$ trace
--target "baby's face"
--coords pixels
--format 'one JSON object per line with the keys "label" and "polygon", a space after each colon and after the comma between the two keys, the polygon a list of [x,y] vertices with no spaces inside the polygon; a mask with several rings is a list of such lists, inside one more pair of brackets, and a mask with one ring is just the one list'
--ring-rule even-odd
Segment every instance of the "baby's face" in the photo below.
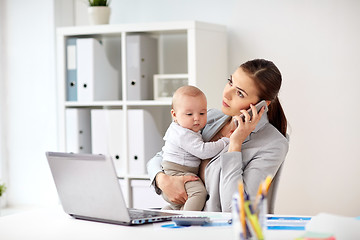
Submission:
{"label": "baby's face", "polygon": [[190,130],[197,132],[203,128],[206,124],[207,120],[207,103],[206,99],[204,95],[194,97],[185,95],[180,97],[180,98],[177,102],[177,106],[174,106],[174,110],[172,110],[172,115],[174,120],[181,126]]}

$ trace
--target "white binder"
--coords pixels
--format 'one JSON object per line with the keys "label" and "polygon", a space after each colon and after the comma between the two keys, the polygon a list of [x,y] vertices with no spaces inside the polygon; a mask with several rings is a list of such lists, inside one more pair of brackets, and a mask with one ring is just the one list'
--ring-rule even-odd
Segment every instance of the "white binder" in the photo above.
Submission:
{"label": "white binder", "polygon": [[126,53],[127,69],[127,90],[128,94],[127,96],[128,100],[153,100],[153,75],[158,72],[158,66],[157,41],[156,39],[146,35],[128,35],[127,38]]}
{"label": "white binder", "polygon": [[91,127],[92,133],[91,137],[92,141],[92,154],[99,154],[110,155],[113,159],[118,176],[125,175],[125,160],[123,155],[124,151],[123,136],[123,111],[115,109],[107,110],[109,109],[92,109],[91,112]]}
{"label": "white binder", "polygon": [[[169,204],[164,200],[162,196],[155,193],[154,189],[151,185],[150,180],[131,180],[132,194],[133,204],[133,208],[145,209],[152,208],[161,208],[167,205]],[[143,200],[146,199],[146,201]]]}
{"label": "white binder", "polygon": [[68,38],[66,41],[66,67],[67,65],[66,72],[66,100],[69,101],[77,101],[77,80],[76,51],[76,45],[77,39],[75,38]]}
{"label": "white binder", "polygon": [[66,110],[65,114],[66,120],[66,151],[76,153],[91,153],[91,124],[90,109],[74,109],[70,108]]}
{"label": "white binder", "polygon": [[129,150],[129,172],[132,174],[147,174],[146,167],[147,161],[151,159],[157,152],[161,151],[161,149],[164,144],[164,142],[158,130],[154,120],[150,113],[145,110],[139,109],[132,109],[128,111],[128,128]]}
{"label": "white binder", "polygon": [[93,38],[78,38],[76,43],[77,47],[77,78],[78,86],[77,91],[78,101],[81,102],[105,100],[119,100],[119,82],[117,70],[112,67],[106,56],[104,47],[100,43],[99,41]]}

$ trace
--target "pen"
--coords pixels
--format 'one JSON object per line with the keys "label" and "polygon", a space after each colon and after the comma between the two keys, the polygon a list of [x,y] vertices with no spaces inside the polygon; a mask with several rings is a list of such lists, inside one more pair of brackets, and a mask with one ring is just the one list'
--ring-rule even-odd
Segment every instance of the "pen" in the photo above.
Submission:
{"label": "pen", "polygon": [[311,217],[295,217],[279,216],[281,217],[268,216],[267,219],[267,223],[270,227],[270,225],[283,226],[305,226],[311,219]]}
{"label": "pen", "polygon": [[250,239],[252,240],[253,239],[257,240],[257,236],[255,231],[253,227],[251,226],[250,219],[248,218],[246,218],[246,224],[248,227],[247,226],[249,238]]}
{"label": "pen", "polygon": [[241,182],[240,180],[238,184],[239,198],[239,203],[240,221],[244,236],[245,240],[247,238],[246,227],[245,217],[244,204],[244,188],[242,180]]}
{"label": "pen", "polygon": [[248,219],[251,224],[251,226],[256,234],[257,238],[257,239],[261,240],[264,239],[264,238],[261,227],[259,223],[257,215],[252,213],[251,208],[250,201],[246,201],[244,204],[246,214]]}
{"label": "pen", "polygon": [[278,217],[272,216],[267,217],[268,220],[287,221],[310,221],[311,219],[311,217],[300,217],[284,216],[276,216]]}

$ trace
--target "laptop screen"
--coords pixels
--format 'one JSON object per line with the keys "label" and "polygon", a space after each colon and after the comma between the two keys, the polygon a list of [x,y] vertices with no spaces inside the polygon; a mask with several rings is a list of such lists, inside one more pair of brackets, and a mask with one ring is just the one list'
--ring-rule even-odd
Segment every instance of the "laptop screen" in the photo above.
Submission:
{"label": "laptop screen", "polygon": [[79,154],[57,153],[48,152],[47,157],[59,196],[61,202],[65,212],[71,215],[80,216],[124,222],[130,222],[129,215],[118,180],[112,160],[108,157],[103,155]]}

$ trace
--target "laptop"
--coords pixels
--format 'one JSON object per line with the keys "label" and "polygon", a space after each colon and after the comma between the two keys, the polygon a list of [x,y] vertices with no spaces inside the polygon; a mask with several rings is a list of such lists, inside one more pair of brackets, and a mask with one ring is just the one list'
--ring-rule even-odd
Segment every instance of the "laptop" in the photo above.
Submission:
{"label": "laptop", "polygon": [[113,162],[109,156],[88,154],[79,154],[55,152],[46,152],[46,155],[63,209],[68,214],[74,218],[108,223],[126,225],[136,225],[171,220],[173,216],[178,216],[179,214],[170,213],[161,211],[127,208]]}

